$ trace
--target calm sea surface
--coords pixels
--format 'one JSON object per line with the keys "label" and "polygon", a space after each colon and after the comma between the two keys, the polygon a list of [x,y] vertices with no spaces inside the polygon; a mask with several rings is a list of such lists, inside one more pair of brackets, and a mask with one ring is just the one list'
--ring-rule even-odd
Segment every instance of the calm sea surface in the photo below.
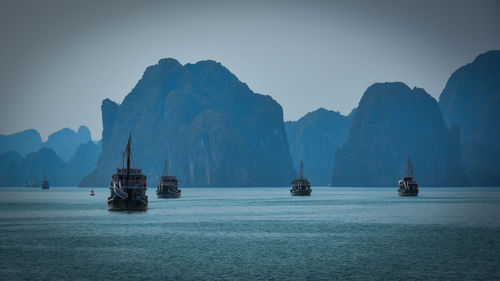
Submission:
{"label": "calm sea surface", "polygon": [[421,188],[421,195],[415,198],[397,197],[396,188],[341,188],[315,187],[311,197],[291,197],[287,188],[184,188],[181,199],[157,199],[153,188],[149,189],[149,209],[143,213],[117,213],[108,211],[106,201],[108,189],[95,189],[96,197],[90,197],[88,188],[53,188],[46,190],[23,188],[0,188],[0,280],[60,280],[244,280],[248,279],[299,280],[357,280],[361,279],[378,280],[500,280],[500,188]]}

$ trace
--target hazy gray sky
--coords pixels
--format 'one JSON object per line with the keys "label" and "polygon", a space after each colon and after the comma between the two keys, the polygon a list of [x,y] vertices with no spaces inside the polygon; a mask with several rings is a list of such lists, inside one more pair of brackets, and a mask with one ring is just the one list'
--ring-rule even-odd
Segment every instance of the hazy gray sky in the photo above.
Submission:
{"label": "hazy gray sky", "polygon": [[457,68],[473,60],[478,54],[493,49],[500,49],[500,1],[243,1],[11,1],[1,0],[0,5],[0,118],[0,135],[35,127],[45,139],[51,132],[67,127],[75,129],[83,123],[90,128],[94,139],[100,139],[102,131],[100,104],[105,97],[120,103],[140,78],[146,67],[165,57],[172,57],[184,64],[209,59],[219,61],[255,92],[270,95],[283,106],[285,120],[296,120],[306,113],[321,107],[340,111],[345,114],[357,105],[365,89],[374,82],[398,81],[423,88],[437,99],[450,75]]}

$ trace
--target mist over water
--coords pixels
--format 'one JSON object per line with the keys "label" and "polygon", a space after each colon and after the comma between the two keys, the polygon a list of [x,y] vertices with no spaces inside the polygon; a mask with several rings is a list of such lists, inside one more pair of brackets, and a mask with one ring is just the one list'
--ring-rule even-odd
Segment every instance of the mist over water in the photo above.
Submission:
{"label": "mist over water", "polygon": [[52,188],[48,191],[24,188],[0,189],[0,280],[47,279],[95,279],[121,280],[166,279],[185,280],[200,279],[211,280],[224,278],[228,280],[248,279],[305,280],[327,279],[420,280],[436,279],[447,280],[490,280],[500,278],[498,267],[500,261],[500,188],[422,188],[418,198],[397,197],[396,188],[339,188],[315,187],[311,197],[291,197],[287,188],[184,188],[182,199],[157,199],[153,189],[149,190],[149,209],[143,213],[124,213],[108,212],[106,202],[109,189],[95,189],[96,197],[91,197],[87,188]]}

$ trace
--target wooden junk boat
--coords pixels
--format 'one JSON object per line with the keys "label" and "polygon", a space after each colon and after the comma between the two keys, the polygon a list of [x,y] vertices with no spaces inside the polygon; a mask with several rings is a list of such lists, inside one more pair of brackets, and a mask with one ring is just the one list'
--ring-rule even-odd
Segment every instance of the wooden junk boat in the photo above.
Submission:
{"label": "wooden junk boat", "polygon": [[408,165],[407,176],[402,179],[398,181],[399,188],[397,193],[401,196],[417,196],[419,191],[418,190],[418,185],[417,181],[413,178],[414,173],[413,171],[413,167],[412,163],[410,159],[408,159]]}
{"label": "wooden junk boat", "polygon": [[299,178],[293,180],[292,183],[292,187],[290,190],[291,195],[294,196],[309,196],[312,192],[310,183],[309,182],[304,176],[303,166],[303,162],[301,159]]}
{"label": "wooden junk boat", "polygon": [[[110,195],[108,198],[108,208],[112,211],[145,211],[148,206],[148,198],[146,194],[147,187],[146,186],[146,176],[142,173],[142,169],[138,168],[131,168],[131,162],[133,162],[131,155],[131,135],[130,133],[122,160],[122,167],[117,169],[116,174],[112,175],[112,180],[110,184]],[[126,168],[124,166],[126,162]]]}
{"label": "wooden junk boat", "polygon": [[156,192],[158,197],[161,198],[179,198],[181,195],[181,191],[178,187],[178,181],[175,176],[168,175],[168,163],[169,162],[165,161],[165,168],[160,180],[157,185],[157,189]]}

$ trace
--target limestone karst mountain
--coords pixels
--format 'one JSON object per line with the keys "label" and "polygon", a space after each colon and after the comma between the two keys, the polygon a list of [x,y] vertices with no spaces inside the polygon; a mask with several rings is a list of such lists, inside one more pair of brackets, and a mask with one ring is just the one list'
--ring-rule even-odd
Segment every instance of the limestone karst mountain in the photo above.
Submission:
{"label": "limestone karst mountain", "polygon": [[397,180],[404,176],[407,158],[411,158],[414,165],[415,175],[421,186],[461,186],[469,184],[464,172],[460,151],[459,134],[457,127],[448,129],[443,120],[440,109],[435,99],[420,88],[411,89],[403,83],[377,83],[369,87],[365,92],[354,115],[348,139],[345,145],[337,150],[333,171],[332,184],[336,186],[396,186]]}
{"label": "limestone karst mountain", "polygon": [[195,64],[182,65],[174,59],[162,59],[155,65],[148,67],[138,83],[119,105],[107,99],[102,102],[103,131],[102,140],[103,150],[96,169],[82,181],[81,185],[108,185],[113,172],[120,164],[124,145],[130,132],[133,138],[133,154],[135,161],[146,172],[150,184],[159,179],[164,161],[168,160],[171,173],[176,175],[184,186],[287,186],[294,174],[286,137],[281,106],[269,96],[254,93],[234,75],[219,63],[212,61],[202,61]]}
{"label": "limestone karst mountain", "polygon": [[82,144],[88,143],[91,139],[90,130],[85,126],[80,126],[76,133],[73,129],[66,128],[62,129],[50,135],[49,136],[47,142],[44,143],[43,146],[53,149],[64,161],[68,161],[75,153],[78,147]]}
{"label": "limestone karst mountain", "polygon": [[336,149],[344,144],[347,139],[349,132],[349,127],[352,119],[352,115],[344,116],[337,112],[321,108],[305,115],[297,121],[289,121],[285,122],[289,146],[291,155],[296,171],[299,171],[300,160],[304,160],[304,168],[308,179],[312,185],[318,186],[325,186],[330,185],[335,154]]}
{"label": "limestone karst mountain", "polygon": [[465,170],[472,185],[485,186],[498,186],[499,182],[500,168],[498,161],[500,157],[500,51],[490,51],[478,56],[473,62],[458,69],[450,77],[440,97],[439,102],[445,121],[449,126],[458,125],[460,129],[460,134]]}

